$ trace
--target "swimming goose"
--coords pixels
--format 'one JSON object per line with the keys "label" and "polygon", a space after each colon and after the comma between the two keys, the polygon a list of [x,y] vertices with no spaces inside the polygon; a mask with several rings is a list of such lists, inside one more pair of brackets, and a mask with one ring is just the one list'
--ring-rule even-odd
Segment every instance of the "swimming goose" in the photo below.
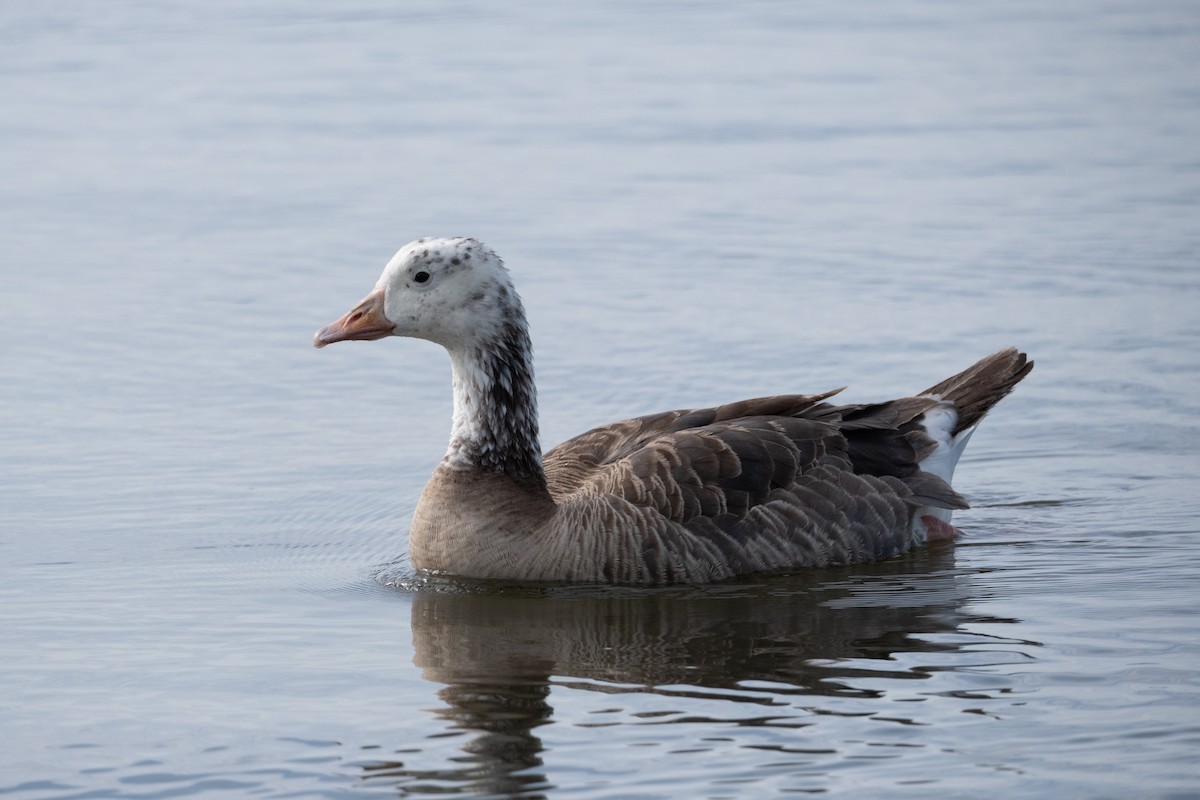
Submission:
{"label": "swimming goose", "polygon": [[837,392],[755,398],[712,408],[668,411],[595,428],[541,454],[530,341],[522,303],[499,256],[472,238],[425,238],[404,246],[388,263],[373,291],[347,314],[314,334],[314,345],[397,336],[424,338],[447,348],[452,364],[454,410],[449,448],[424,490],[412,520],[409,547],[417,569],[481,579],[626,584],[706,583],[741,575],[878,560],[899,554],[930,539],[954,537],[949,512],[968,505],[949,484],[957,460],[980,419],[1031,370],[1033,363],[1015,349],[1001,351],[915,396],[874,404],[836,405],[825,402]]}

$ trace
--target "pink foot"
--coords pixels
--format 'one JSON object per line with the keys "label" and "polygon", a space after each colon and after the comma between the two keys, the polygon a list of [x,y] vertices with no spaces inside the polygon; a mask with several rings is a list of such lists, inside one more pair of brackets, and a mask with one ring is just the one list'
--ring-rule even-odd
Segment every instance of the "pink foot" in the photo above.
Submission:
{"label": "pink foot", "polygon": [[951,542],[965,535],[958,528],[931,515],[924,515],[920,519],[927,529],[927,542],[942,542],[947,541]]}

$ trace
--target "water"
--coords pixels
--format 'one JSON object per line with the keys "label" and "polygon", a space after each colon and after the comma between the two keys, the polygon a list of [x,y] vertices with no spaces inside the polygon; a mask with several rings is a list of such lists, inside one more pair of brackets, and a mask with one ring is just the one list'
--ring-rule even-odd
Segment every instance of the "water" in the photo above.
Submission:
{"label": "water", "polygon": [[[1198,392],[1200,388],[1200,145],[1200,12],[1189,2],[750,4],[399,4],[363,3],[45,4],[0,13],[0,204],[5,342],[0,353],[0,796],[17,798],[477,796],[753,798],[778,795],[1195,797],[1200,698]],[[363,295],[394,248],[419,235],[465,233],[488,241],[512,266],[534,328],[546,445],[621,416],[785,391],[818,391],[846,384],[852,401],[916,391],[1004,345],[1026,347],[1039,366],[976,435],[956,481],[975,507],[955,518],[968,539],[880,564],[709,587],[646,591],[415,586],[403,552],[407,518],[449,431],[448,363],[435,346],[400,340],[312,351],[309,336]]]}

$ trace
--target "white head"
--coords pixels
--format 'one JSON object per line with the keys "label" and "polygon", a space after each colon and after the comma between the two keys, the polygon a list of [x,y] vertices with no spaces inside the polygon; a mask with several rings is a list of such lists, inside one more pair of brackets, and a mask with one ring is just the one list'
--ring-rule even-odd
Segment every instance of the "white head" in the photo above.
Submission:
{"label": "white head", "polygon": [[346,315],[317,332],[313,346],[321,347],[337,341],[378,339],[391,335],[421,338],[440,344],[452,351],[465,347],[484,346],[503,336],[514,324],[524,327],[523,310],[506,268],[495,253],[474,238],[422,238],[402,247],[387,264],[374,290]]}
{"label": "white head", "polygon": [[392,335],[422,338],[443,345],[451,354],[455,406],[450,448],[443,463],[451,469],[477,468],[513,474],[544,482],[538,440],[536,400],[528,330],[521,302],[500,259],[490,249],[471,238],[435,238],[418,240],[403,247],[388,263],[374,290],[350,312],[314,334],[314,345],[318,348],[337,341],[377,339]]}

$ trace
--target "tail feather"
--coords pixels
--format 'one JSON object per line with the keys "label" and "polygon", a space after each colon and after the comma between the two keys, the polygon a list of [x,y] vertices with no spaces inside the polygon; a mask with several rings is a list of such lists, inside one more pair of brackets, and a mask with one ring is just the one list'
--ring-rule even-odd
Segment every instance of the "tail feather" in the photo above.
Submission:
{"label": "tail feather", "polygon": [[[974,365],[926,390],[921,396],[933,398],[939,402],[922,415],[919,422],[926,436],[933,444],[920,461],[921,472],[935,476],[947,485],[951,483],[956,465],[978,423],[995,404],[1012,391],[1015,385],[1029,373],[1033,366],[1024,353],[1009,348],[982,359]],[[955,529],[950,525],[952,505],[928,502],[913,514],[913,528],[915,541],[924,541],[930,536],[952,535]]]}
{"label": "tail feather", "polygon": [[1011,392],[1014,387],[1032,370],[1034,362],[1027,360],[1027,355],[1014,348],[1009,348],[982,359],[974,365],[926,390],[922,395],[932,395],[952,403],[958,416],[951,433],[955,438],[963,431],[972,429],[994,405]]}

